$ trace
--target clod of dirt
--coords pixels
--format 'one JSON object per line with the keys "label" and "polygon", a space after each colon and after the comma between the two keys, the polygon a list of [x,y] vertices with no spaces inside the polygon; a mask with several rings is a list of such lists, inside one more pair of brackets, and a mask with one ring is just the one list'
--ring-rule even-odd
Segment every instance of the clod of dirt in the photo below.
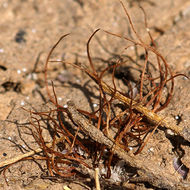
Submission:
{"label": "clod of dirt", "polygon": [[25,43],[26,41],[26,39],[24,38],[26,34],[26,32],[25,31],[21,29],[22,30],[20,30],[16,33],[15,40],[17,43]]}

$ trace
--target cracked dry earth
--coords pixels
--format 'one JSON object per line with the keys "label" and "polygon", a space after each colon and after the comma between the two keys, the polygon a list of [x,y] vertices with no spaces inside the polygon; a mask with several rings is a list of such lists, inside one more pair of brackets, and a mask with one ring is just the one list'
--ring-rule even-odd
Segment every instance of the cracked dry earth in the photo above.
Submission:
{"label": "cracked dry earth", "polygon": [[[57,48],[53,55],[54,59],[63,59],[68,61],[87,64],[86,43],[93,31],[98,28],[107,30],[123,35],[131,35],[128,21],[119,1],[115,0],[46,0],[42,1],[38,0],[1,0],[0,5],[0,106],[0,162],[17,156],[38,147],[33,138],[27,133],[30,119],[30,115],[20,107],[41,111],[45,111],[48,106],[53,106],[48,101],[44,80],[44,64],[47,56],[52,46],[63,34],[70,33]],[[147,15],[148,25],[159,50],[165,58],[174,73],[183,73],[190,77],[190,0],[122,0],[130,15],[139,34],[145,42],[149,44],[149,39],[144,26],[144,18],[139,6],[143,7]],[[173,189],[190,189],[190,177],[188,172],[186,179],[175,167],[176,149],[182,153],[181,166],[190,169],[190,143],[179,137],[165,134],[163,130],[157,130],[141,153],[134,157],[137,162],[145,162],[143,164],[158,175],[165,178],[164,185],[152,183],[147,179],[142,179],[130,186],[127,181],[117,182],[100,180],[102,189],[154,189],[158,188]],[[47,170],[45,162],[24,161],[16,163],[5,172],[10,186],[7,186],[1,173],[0,184],[0,189],[64,189],[69,188],[73,190],[95,189],[94,181],[89,177],[81,179],[53,179],[45,178]],[[83,109],[89,109],[86,94],[92,90],[96,94],[94,83],[87,80],[81,71],[71,68],[69,74],[64,74],[64,65],[57,63],[52,63],[49,67],[48,77],[54,82],[59,103],[63,105],[70,99],[74,100],[75,104]],[[168,107],[161,112],[162,116],[167,116],[180,127],[190,127],[189,117],[190,113],[190,81],[183,77],[176,77],[175,82],[174,96]],[[97,61],[100,66],[104,64],[102,60],[109,60],[111,56],[110,52],[119,53],[126,47],[126,42],[109,36],[101,30],[91,44],[92,57]],[[98,99],[94,98],[92,103],[97,103]],[[72,87],[67,81],[76,85]],[[64,83],[59,82],[64,79]]]}

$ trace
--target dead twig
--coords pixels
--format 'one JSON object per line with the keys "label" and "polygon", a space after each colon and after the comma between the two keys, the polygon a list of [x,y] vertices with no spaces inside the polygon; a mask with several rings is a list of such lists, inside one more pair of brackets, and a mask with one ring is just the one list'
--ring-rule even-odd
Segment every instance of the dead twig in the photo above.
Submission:
{"label": "dead twig", "polygon": [[101,190],[100,186],[99,177],[99,168],[95,168],[95,180],[96,186],[96,190]]}
{"label": "dead twig", "polygon": [[[132,109],[134,109],[143,114],[149,121],[150,122],[156,125],[159,124],[161,126],[172,130],[178,134],[179,134],[183,135],[181,133],[183,129],[184,128],[178,128],[180,127],[174,124],[174,123],[172,124],[167,121],[167,119],[164,119],[160,116],[151,110],[150,110],[146,107],[138,103],[133,100],[132,103]],[[105,92],[111,95],[114,93],[114,97],[116,98],[130,107],[131,101],[131,99],[123,95],[118,91],[114,92],[116,91],[105,83],[103,82],[101,82],[102,87]]]}
{"label": "dead twig", "polygon": [[[25,158],[32,156],[35,154],[42,152],[42,150],[43,149],[40,148],[36,149],[32,151],[26,153],[12,158],[4,161],[0,162],[0,168],[7,166],[22,160]],[[54,143],[57,144],[65,139],[65,138],[63,135],[61,138],[57,138]],[[46,144],[47,147],[49,148],[53,146],[53,142],[51,143]]]}

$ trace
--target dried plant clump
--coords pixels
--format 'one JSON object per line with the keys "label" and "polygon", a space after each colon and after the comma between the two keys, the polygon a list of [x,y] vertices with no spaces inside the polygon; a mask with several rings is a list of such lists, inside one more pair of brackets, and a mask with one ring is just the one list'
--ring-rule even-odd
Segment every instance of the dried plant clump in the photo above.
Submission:
{"label": "dried plant clump", "polygon": [[[71,120],[75,127],[79,127],[79,131],[81,130],[91,137],[91,139],[95,141],[95,151],[93,155],[91,152],[90,157],[94,160],[93,164],[97,165],[109,147],[109,159],[105,164],[108,169],[107,175],[108,179],[111,175],[111,170],[110,168],[114,153],[113,148],[110,148],[106,142],[101,142],[93,136],[99,132],[95,130],[84,128],[84,124],[78,124],[80,123],[76,117],[72,118],[74,114],[80,117],[76,112],[82,114],[91,124],[92,120],[94,125],[103,136],[99,139],[106,137],[113,142],[114,145],[127,152],[133,149],[135,150],[134,154],[140,153],[148,141],[148,140],[155,131],[159,125],[165,125],[165,127],[170,128],[178,133],[180,130],[175,127],[167,125],[167,122],[157,115],[156,113],[164,109],[169,103],[172,97],[174,86],[174,78],[182,74],[174,75],[171,70],[165,59],[158,51],[147,25],[146,16],[144,10],[143,10],[145,17],[145,25],[151,41],[152,46],[145,44],[136,31],[129,15],[123,3],[121,2],[133,32],[136,36],[137,40],[132,39],[125,37],[106,31],[107,34],[123,39],[135,46],[139,46],[144,49],[145,57],[139,82],[136,85],[139,90],[138,95],[134,94],[134,90],[131,86],[130,81],[126,81],[129,89],[129,96],[125,95],[117,89],[115,82],[115,72],[118,67],[125,64],[128,60],[117,60],[114,65],[108,66],[102,71],[97,71],[90,55],[90,43],[95,34],[100,30],[98,29],[92,34],[87,43],[87,52],[90,69],[85,66],[80,66],[64,61],[62,63],[71,65],[83,71],[98,85],[99,91],[99,107],[93,112],[87,112],[86,110],[78,109],[73,106],[73,110],[69,108],[65,109],[57,103],[56,98],[52,97],[48,86],[47,77],[48,63],[57,61],[49,60],[53,51],[63,38],[65,38],[68,34],[61,37],[57,43],[54,46],[48,56],[45,68],[45,76],[47,91],[51,101],[58,109],[58,113],[65,110],[71,115]],[[112,87],[104,82],[103,79],[106,72],[112,70]],[[122,110],[116,113],[114,110],[115,106],[114,101],[119,100],[122,105]],[[149,70],[150,63],[157,67],[157,71],[156,76],[152,76]],[[157,62],[152,64],[148,54],[154,54],[156,58]],[[168,91],[167,95],[163,94],[164,89]],[[124,48],[127,50],[131,45]],[[71,102],[68,106],[74,105]],[[83,117],[79,118],[84,121]]]}
{"label": "dried plant clump", "polygon": [[[171,129],[180,134],[180,130],[175,125],[171,126],[161,117],[156,113],[167,107],[171,100],[174,88],[174,78],[182,74],[174,75],[171,70],[165,59],[158,51],[147,25],[146,17],[145,13],[145,26],[149,35],[152,46],[145,44],[136,31],[132,21],[123,3],[121,3],[132,30],[136,37],[136,40],[106,31],[107,34],[124,40],[131,45],[126,46],[125,51],[131,46],[139,47],[144,50],[144,59],[141,74],[135,88],[130,81],[125,80],[129,90],[128,95],[120,92],[115,82],[115,72],[119,67],[129,63],[130,64],[129,60],[119,59],[113,64],[106,67],[102,71],[98,71],[91,57],[90,50],[90,43],[94,36],[99,30],[97,30],[92,34],[87,43],[87,52],[90,69],[84,65],[79,66],[65,61],[60,62],[71,65],[87,74],[98,86],[99,94],[99,102],[98,107],[95,111],[91,112],[81,109],[77,109],[72,101],[68,102],[67,109],[58,103],[53,83],[51,84],[53,88],[53,97],[49,88],[47,72],[48,72],[48,64],[55,61],[50,59],[53,52],[57,46],[68,34],[62,36],[49,52],[45,66],[45,78],[47,93],[51,102],[55,105],[55,109],[45,112],[36,112],[30,111],[31,115],[31,124],[33,127],[33,137],[40,147],[37,152],[43,152],[43,155],[34,159],[46,160],[47,166],[50,176],[70,177],[82,173],[84,168],[93,169],[98,167],[102,160],[107,170],[106,178],[110,178],[111,174],[111,168],[115,155],[129,163],[132,167],[143,168],[143,166],[135,162],[127,153],[132,150],[135,155],[140,153],[148,142],[149,138],[153,135],[158,126],[163,126]],[[52,142],[48,144],[43,136],[43,128],[47,126],[51,131]],[[111,79],[112,86],[104,82],[105,72],[112,71]],[[155,56],[156,62],[153,64],[149,57],[150,53]],[[151,64],[156,69],[155,74],[152,74],[149,68]],[[22,159],[29,159],[35,152]],[[163,93],[167,90],[167,95]],[[88,162],[90,158],[93,162]],[[22,160],[20,158],[14,161]]]}

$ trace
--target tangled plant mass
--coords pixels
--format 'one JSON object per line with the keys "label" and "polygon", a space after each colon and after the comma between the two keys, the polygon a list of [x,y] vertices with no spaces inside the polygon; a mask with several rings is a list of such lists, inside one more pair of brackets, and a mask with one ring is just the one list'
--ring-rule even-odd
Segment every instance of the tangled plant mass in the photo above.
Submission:
{"label": "tangled plant mass", "polygon": [[[119,90],[116,84],[115,72],[125,64],[135,64],[125,57],[120,56],[117,61],[107,66],[101,71],[97,70],[90,53],[90,44],[92,39],[99,29],[92,34],[87,43],[87,53],[89,66],[79,65],[65,61],[60,62],[70,65],[78,69],[87,74],[92,81],[98,86],[99,96],[99,102],[95,111],[90,112],[76,107],[73,101],[69,101],[66,107],[58,104],[54,85],[51,83],[53,92],[49,89],[48,78],[48,63],[58,62],[50,59],[54,50],[61,41],[69,35],[67,34],[61,37],[51,50],[47,58],[45,66],[45,78],[47,93],[50,100],[55,105],[55,109],[45,112],[38,112],[30,111],[31,115],[31,124],[33,127],[32,134],[40,148],[24,158],[15,160],[15,162],[26,159],[30,159],[35,152],[43,152],[43,155],[37,158],[46,161],[48,170],[50,176],[56,176],[69,177],[82,174],[84,168],[93,169],[99,167],[102,163],[106,169],[104,173],[104,178],[110,178],[117,169],[113,167],[117,160],[122,159],[131,166],[137,168],[144,168],[141,164],[136,163],[134,159],[129,156],[128,152],[132,151],[135,155],[140,153],[157,128],[161,126],[172,129],[175,133],[181,133],[180,129],[173,125],[168,124],[166,119],[159,116],[157,113],[167,107],[171,100],[174,89],[174,77],[184,74],[174,75],[163,56],[159,53],[148,28],[145,14],[145,24],[152,46],[145,44],[136,31],[131,19],[123,3],[121,3],[132,30],[136,37],[136,40],[106,31],[107,35],[112,35],[113,37],[120,38],[131,44],[125,47],[125,52],[131,46],[143,48],[145,57],[144,55],[143,63],[140,68],[141,72],[138,80],[134,85],[130,80],[124,79],[128,89],[127,95]],[[52,143],[47,144],[46,140],[43,136],[43,129],[46,124],[51,131]],[[106,72],[111,72],[110,80],[112,85],[108,84],[103,80]],[[157,61],[153,63],[148,56],[153,53]],[[156,68],[154,74],[150,72],[150,67]],[[4,172],[10,165],[4,169]]]}

